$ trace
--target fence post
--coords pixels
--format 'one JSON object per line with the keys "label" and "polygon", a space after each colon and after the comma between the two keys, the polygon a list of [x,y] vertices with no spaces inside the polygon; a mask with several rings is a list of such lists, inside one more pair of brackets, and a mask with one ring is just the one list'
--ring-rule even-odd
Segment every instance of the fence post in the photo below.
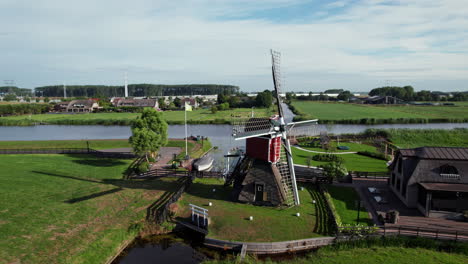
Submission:
{"label": "fence post", "polygon": [[458,231],[456,231],[455,234],[455,241],[459,240],[458,239]]}
{"label": "fence post", "polygon": [[417,237],[419,237],[419,231],[420,227],[418,227],[417,230]]}
{"label": "fence post", "polygon": [[436,233],[436,239],[438,239],[439,228],[438,230],[437,228]]}
{"label": "fence post", "polygon": [[398,235],[400,235],[401,227],[400,225],[398,228]]}
{"label": "fence post", "polygon": [[383,228],[384,226],[383,230],[384,228],[384,238],[386,235],[386,226],[384,224]]}

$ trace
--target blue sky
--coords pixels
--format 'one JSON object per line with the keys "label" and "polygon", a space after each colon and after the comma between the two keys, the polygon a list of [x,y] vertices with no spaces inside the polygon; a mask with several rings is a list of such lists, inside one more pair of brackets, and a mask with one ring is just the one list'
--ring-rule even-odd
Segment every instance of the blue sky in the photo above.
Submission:
{"label": "blue sky", "polygon": [[124,71],[128,72],[129,83],[221,83],[239,85],[243,91],[258,91],[272,88],[269,48],[282,51],[282,70],[285,91],[318,91],[335,88],[363,91],[385,85],[413,85],[417,91],[424,89],[445,91],[468,90],[468,6],[465,0],[341,0],[335,1],[313,0],[191,0],[166,1],[158,0],[103,0],[99,1],[89,0],[74,1],[62,0],[0,0],[0,80],[15,80],[17,86],[29,88],[52,84],[123,84]]}

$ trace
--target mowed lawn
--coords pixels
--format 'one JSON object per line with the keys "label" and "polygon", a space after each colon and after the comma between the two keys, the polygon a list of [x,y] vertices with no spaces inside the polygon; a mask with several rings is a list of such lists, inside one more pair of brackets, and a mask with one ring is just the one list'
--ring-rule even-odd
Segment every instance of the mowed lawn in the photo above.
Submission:
{"label": "mowed lawn", "polygon": [[[344,165],[348,171],[356,171],[379,172],[385,172],[388,170],[386,165],[386,161],[357,154],[343,154],[339,155],[343,160]],[[307,165],[307,159],[312,156],[318,155],[319,154],[309,152],[293,147],[292,146],[293,160],[295,164],[303,165]],[[326,164],[327,162],[316,161],[312,160],[310,165],[315,167]],[[352,149],[349,151],[353,151]]]}
{"label": "mowed lawn", "polygon": [[405,106],[373,105],[342,103],[335,103],[304,101],[293,101],[292,105],[303,114],[309,118],[317,118],[323,120],[344,120],[369,119],[387,119],[410,118],[433,119],[464,119],[468,118],[468,107],[464,106]]}
{"label": "mowed lawn", "polygon": [[[263,242],[270,241],[281,241],[298,239],[322,236],[329,232],[328,219],[324,203],[323,196],[318,193],[312,185],[302,185],[307,188],[300,192],[301,205],[289,208],[278,208],[262,206],[257,206],[235,202],[231,202],[229,197],[233,187],[223,187],[224,181],[216,179],[196,179],[188,191],[182,197],[178,203],[178,207],[177,217],[184,220],[189,220],[190,216],[189,203],[208,208],[211,222],[208,236],[212,238],[235,241]],[[249,216],[253,216],[253,221],[248,220]],[[212,202],[213,206],[209,207],[208,202]],[[301,216],[297,217],[295,214],[299,212]],[[311,202],[316,199],[315,205]]]}
{"label": "mowed lawn", "polygon": [[[76,121],[76,124],[80,124],[80,122],[88,122],[92,124],[98,121],[106,121],[109,123],[127,123],[141,115],[140,113],[84,113],[82,114],[47,114],[27,115],[3,117],[0,118],[6,121],[22,121],[35,123],[38,122],[42,122],[54,124],[66,124],[69,120],[71,124],[74,124],[70,121]],[[227,122],[230,122],[232,118],[243,117],[251,117],[252,108],[236,108],[233,109],[212,113],[210,109],[195,109],[197,110],[187,112],[187,121],[192,123],[203,122],[208,122],[218,120],[223,120]],[[163,116],[168,123],[183,123],[185,118],[184,115],[184,111],[162,111]],[[255,108],[254,111],[255,116],[270,116],[270,109],[262,108]]]}
{"label": "mowed lawn", "polygon": [[[332,199],[332,201],[341,219],[343,225],[356,225],[358,218],[358,209],[357,202],[360,198],[357,192],[351,187],[345,187],[329,185],[326,187]],[[364,225],[374,225],[366,210],[363,206],[361,208],[359,215],[359,224]]]}
{"label": "mowed lawn", "polygon": [[2,263],[102,263],[115,254],[124,241],[132,239],[136,234],[139,225],[144,221],[147,207],[166,191],[175,191],[178,184],[173,180],[137,181],[122,181],[122,174],[132,160],[100,159],[86,155],[0,155],[0,258]]}

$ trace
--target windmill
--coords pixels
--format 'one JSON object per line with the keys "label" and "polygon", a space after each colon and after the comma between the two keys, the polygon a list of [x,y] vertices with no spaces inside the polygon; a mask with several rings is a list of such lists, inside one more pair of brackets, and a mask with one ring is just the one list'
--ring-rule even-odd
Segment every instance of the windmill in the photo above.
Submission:
{"label": "windmill", "polygon": [[278,115],[268,118],[251,118],[243,120],[234,120],[232,137],[236,140],[246,139],[246,154],[239,158],[234,170],[227,176],[225,185],[233,184],[233,191],[231,195],[233,200],[261,205],[270,205],[277,206],[284,205],[291,206],[300,204],[299,196],[296,182],[293,159],[289,139],[295,128],[305,128],[309,136],[315,135],[317,120],[311,120],[298,122],[286,123],[280,97],[281,89],[280,60],[280,53],[275,51],[271,50],[272,62],[272,72]]}

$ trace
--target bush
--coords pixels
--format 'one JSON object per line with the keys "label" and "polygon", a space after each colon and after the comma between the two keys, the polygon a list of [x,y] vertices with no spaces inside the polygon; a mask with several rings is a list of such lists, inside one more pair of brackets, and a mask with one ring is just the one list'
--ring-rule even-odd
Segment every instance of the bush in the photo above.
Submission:
{"label": "bush", "polygon": [[148,162],[145,161],[141,163],[136,167],[136,173],[139,174],[149,171],[150,165]]}
{"label": "bush", "polygon": [[382,160],[388,160],[388,158],[385,154],[381,153],[377,153],[368,151],[358,151],[357,154],[370,157]]}
{"label": "bush", "polygon": [[312,157],[312,159],[316,161],[329,162],[343,162],[343,159],[337,155],[331,154],[318,154]]}

